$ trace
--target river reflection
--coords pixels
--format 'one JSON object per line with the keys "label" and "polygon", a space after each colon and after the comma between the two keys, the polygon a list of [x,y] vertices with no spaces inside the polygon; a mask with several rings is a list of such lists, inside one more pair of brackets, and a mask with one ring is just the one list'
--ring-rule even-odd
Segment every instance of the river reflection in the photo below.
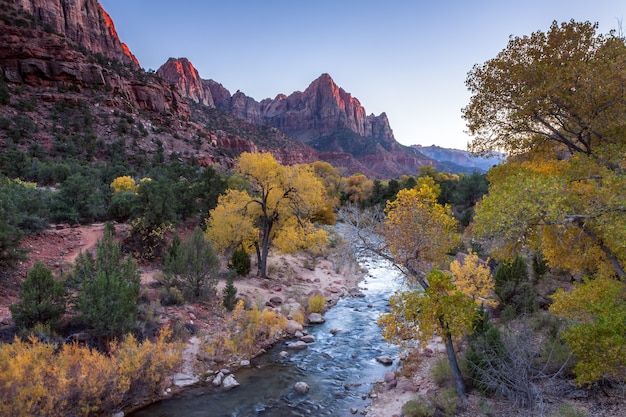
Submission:
{"label": "river reflection", "polygon": [[[387,309],[389,297],[401,284],[400,274],[386,261],[381,259],[365,258],[359,261],[368,272],[360,287],[365,297],[352,297],[342,299],[325,314],[326,323],[306,328],[316,341],[309,344],[308,349],[291,353],[287,358],[280,358],[279,353],[285,349],[285,343],[279,344],[266,354],[252,361],[253,368],[236,372],[236,377],[241,386],[230,391],[225,391],[208,386],[192,388],[174,397],[149,406],[132,414],[132,417],[176,417],[180,416],[227,417],[269,416],[273,417],[302,416],[351,416],[350,408],[355,408],[361,411],[369,401],[367,397],[375,382],[381,380],[386,371],[396,369],[397,359],[392,366],[384,366],[376,361],[376,357],[383,355],[395,356],[399,349],[383,340],[377,321],[380,314]],[[310,387],[308,394],[300,394],[294,391],[293,386],[297,381],[305,381]]]}

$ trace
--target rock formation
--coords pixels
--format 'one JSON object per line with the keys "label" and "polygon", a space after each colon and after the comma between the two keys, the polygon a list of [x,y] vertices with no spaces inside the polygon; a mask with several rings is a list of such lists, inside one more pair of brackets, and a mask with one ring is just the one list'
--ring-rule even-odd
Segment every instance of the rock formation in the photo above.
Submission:
{"label": "rock formation", "polygon": [[183,95],[199,103],[225,111],[252,124],[276,127],[290,136],[304,143],[309,143],[329,133],[345,129],[364,137],[375,137],[386,142],[395,141],[385,112],[379,116],[367,115],[364,108],[357,99],[338,86],[329,74],[323,74],[309,85],[304,92],[295,92],[288,96],[280,94],[273,99],[265,99],[259,102],[239,91],[232,94],[220,84],[212,80],[202,80],[191,62],[185,58],[171,58],[156,71],[169,82],[175,84]]}
{"label": "rock formation", "polygon": [[[385,178],[398,177],[403,174],[416,174],[422,165],[437,165],[436,161],[426,157],[417,150],[399,144],[395,139],[386,114],[368,115],[358,99],[338,86],[329,74],[323,74],[309,85],[303,92],[297,91],[289,95],[279,94],[273,99],[266,98],[259,103],[239,90],[233,94],[216,81],[202,79],[187,58],[170,58],[157,72],[178,88],[182,95],[192,100],[220,110],[254,125],[273,127],[302,143],[308,145],[317,151],[320,159],[342,169],[345,174],[362,173],[374,178]],[[272,151],[280,161],[297,160],[306,148],[293,149],[289,147],[274,147]]]}
{"label": "rock formation", "polygon": [[139,67],[139,63],[134,55],[130,51],[126,44],[122,43],[119,38],[112,20],[97,0],[17,0],[17,4],[34,16],[36,20],[54,33],[65,36],[72,41],[92,52],[101,54],[106,57],[110,58]]}
{"label": "rock formation", "polygon": [[33,17],[38,25],[33,28],[22,25],[5,25],[0,21],[0,74],[7,82],[37,87],[53,87],[83,91],[105,90],[112,94],[114,107],[124,108],[128,107],[157,112],[170,112],[184,118],[189,116],[188,105],[177,90],[171,88],[162,78],[144,72],[126,46],[120,42],[112,21],[96,0],[55,0],[51,1],[35,0],[19,0],[17,4]]}
{"label": "rock formation", "polygon": [[198,103],[211,107],[216,107],[212,97],[210,89],[204,85],[197,71],[191,62],[185,58],[179,58],[177,59],[171,58],[157,70],[157,73],[169,82],[175,84],[184,96]]}

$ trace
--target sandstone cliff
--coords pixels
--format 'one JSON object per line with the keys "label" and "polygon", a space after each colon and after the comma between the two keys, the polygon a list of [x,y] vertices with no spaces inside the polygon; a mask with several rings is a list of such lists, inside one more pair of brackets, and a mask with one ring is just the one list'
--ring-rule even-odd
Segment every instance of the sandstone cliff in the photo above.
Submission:
{"label": "sandstone cliff", "polygon": [[51,31],[64,36],[92,52],[101,54],[106,57],[110,58],[139,67],[139,63],[136,58],[125,44],[121,42],[117,34],[113,21],[97,0],[17,0],[18,5],[35,17],[35,19]]}
{"label": "sandstone cliff", "polygon": [[273,99],[268,98],[258,102],[239,91],[232,94],[220,84],[212,80],[202,80],[188,58],[170,58],[157,72],[178,88],[182,95],[194,101],[222,111],[254,125],[274,127],[302,143],[310,146],[319,152],[320,158],[344,169],[347,174],[358,172],[380,178],[397,177],[403,174],[416,174],[420,166],[427,165],[439,166],[437,162],[421,154],[418,150],[399,144],[395,139],[386,114],[368,115],[358,99],[338,86],[329,74],[323,74],[309,85],[303,92],[297,91],[289,95],[279,94]]}
{"label": "sandstone cliff", "polygon": [[186,58],[171,58],[156,71],[169,82],[175,84],[182,94],[196,102],[225,111],[252,124],[273,126],[302,142],[307,143],[338,130],[347,129],[364,137],[375,137],[387,142],[395,141],[385,112],[378,116],[368,115],[358,99],[352,96],[336,84],[329,74],[323,74],[309,85],[304,92],[295,92],[288,96],[281,93],[273,99],[265,99],[259,102],[239,91],[232,94],[220,84],[212,80],[202,80],[191,62]]}
{"label": "sandstone cliff", "polygon": [[204,85],[197,71],[191,62],[185,58],[174,59],[170,58],[167,62],[160,67],[157,71],[159,75],[169,82],[175,84],[182,94],[186,97],[198,103],[211,107],[216,107],[209,87]]}
{"label": "sandstone cliff", "polygon": [[[162,78],[146,73],[140,69],[135,58],[119,40],[112,21],[95,0],[81,0],[77,1],[61,0],[48,1],[38,0],[19,0],[18,4],[23,10],[16,9],[14,4],[4,8],[5,18],[0,23],[0,74],[7,82],[42,88],[72,89],[78,92],[97,89],[109,91],[113,97],[109,100],[114,107],[138,109],[159,112],[169,112],[188,118],[189,111],[187,103],[176,89],[172,89]],[[25,18],[34,19],[30,24]]]}

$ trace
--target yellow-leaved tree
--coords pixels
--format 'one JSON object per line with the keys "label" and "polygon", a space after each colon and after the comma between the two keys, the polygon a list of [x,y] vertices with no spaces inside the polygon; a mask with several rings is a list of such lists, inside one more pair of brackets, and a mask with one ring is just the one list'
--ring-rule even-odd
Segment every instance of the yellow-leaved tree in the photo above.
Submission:
{"label": "yellow-leaved tree", "polygon": [[495,282],[488,265],[488,261],[484,262],[479,259],[478,255],[470,250],[468,254],[462,257],[462,260],[456,258],[450,265],[450,270],[453,276],[453,282],[455,286],[459,291],[472,299],[478,304],[494,307],[498,304],[494,298]]}
{"label": "yellow-leaved tree", "polygon": [[[522,248],[542,253],[549,266],[589,277],[572,292],[558,292],[552,312],[573,321],[565,339],[572,351],[602,354],[602,364],[623,363],[623,315],[603,313],[607,305],[613,311],[623,311],[626,307],[623,291],[602,291],[602,301],[582,302],[584,295],[594,293],[598,284],[622,289],[626,278],[626,111],[626,39],[614,32],[605,35],[597,33],[598,24],[571,21],[559,24],[555,21],[547,32],[538,31],[529,36],[511,38],[506,48],[495,57],[470,71],[466,83],[472,95],[470,102],[462,111],[469,130],[474,137],[469,149],[477,153],[504,151],[512,156],[507,163],[489,171],[489,193],[477,206],[473,229],[475,236],[492,245],[492,257],[510,261]],[[591,382],[606,375],[605,368],[587,354],[579,354],[576,369],[579,381]]]}
{"label": "yellow-leaved tree", "polygon": [[236,172],[250,184],[250,192],[243,190],[229,190],[219,198],[217,207],[211,211],[207,223],[206,237],[213,245],[216,250],[222,253],[241,244],[246,251],[256,251],[258,263],[258,275],[267,279],[267,260],[272,244],[286,253],[302,249],[321,252],[327,243],[327,236],[324,230],[315,228],[310,219],[323,207],[326,194],[323,184],[310,167],[305,165],[283,166],[269,153],[241,153],[236,165]]}
{"label": "yellow-leaved tree", "polygon": [[128,176],[121,176],[114,179],[110,185],[114,192],[116,193],[124,191],[128,191],[133,193],[137,193],[139,186],[132,177]]}
{"label": "yellow-leaved tree", "polygon": [[560,289],[553,295],[554,302],[549,309],[555,314],[566,319],[570,323],[570,327],[565,331],[563,337],[578,360],[574,368],[579,384],[590,383],[603,379],[616,378],[626,381],[626,286],[623,282],[606,277],[600,277],[593,280],[587,280],[582,284],[578,284],[573,291],[568,293]]}
{"label": "yellow-leaved tree", "polygon": [[[399,292],[390,298],[391,311],[381,316],[379,322],[383,327],[384,337],[398,342],[407,339],[419,339],[424,343],[436,333],[440,335],[444,341],[458,396],[464,400],[465,396],[465,386],[458,363],[454,347],[453,340],[471,331],[472,325],[478,313],[478,308],[473,299],[460,291],[454,284],[452,275],[431,268],[438,264],[443,264],[449,250],[458,243],[457,223],[449,207],[437,203],[438,193],[428,179],[420,178],[415,188],[399,190],[396,200],[387,203],[383,232],[390,260],[403,271],[412,287],[409,291]],[[464,274],[460,279],[465,279],[468,274]],[[423,273],[428,270],[432,270],[427,274]]]}
{"label": "yellow-leaved tree", "polygon": [[415,188],[399,190],[394,201],[388,202],[385,210],[386,216],[382,233],[394,263],[401,266],[404,270],[406,276],[416,279],[423,288],[427,286],[426,281],[422,279],[423,273],[445,259],[446,253],[458,243],[457,223],[449,207],[437,203],[438,192],[429,184],[427,179],[419,178]]}

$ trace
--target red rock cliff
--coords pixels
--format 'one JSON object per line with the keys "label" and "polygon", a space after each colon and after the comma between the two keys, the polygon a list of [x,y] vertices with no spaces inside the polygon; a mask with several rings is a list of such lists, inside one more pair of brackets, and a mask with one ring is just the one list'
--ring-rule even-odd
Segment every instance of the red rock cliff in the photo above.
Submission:
{"label": "red rock cliff", "polygon": [[182,95],[194,101],[210,107],[216,107],[209,87],[204,84],[193,64],[186,58],[171,58],[157,70],[157,73],[167,81],[176,85]]}
{"label": "red rock cliff", "polygon": [[74,42],[95,53],[99,53],[107,57],[139,67],[139,63],[136,58],[125,44],[121,42],[117,34],[113,21],[97,0],[17,0],[18,5],[34,16],[36,20],[59,34],[63,35]]}

